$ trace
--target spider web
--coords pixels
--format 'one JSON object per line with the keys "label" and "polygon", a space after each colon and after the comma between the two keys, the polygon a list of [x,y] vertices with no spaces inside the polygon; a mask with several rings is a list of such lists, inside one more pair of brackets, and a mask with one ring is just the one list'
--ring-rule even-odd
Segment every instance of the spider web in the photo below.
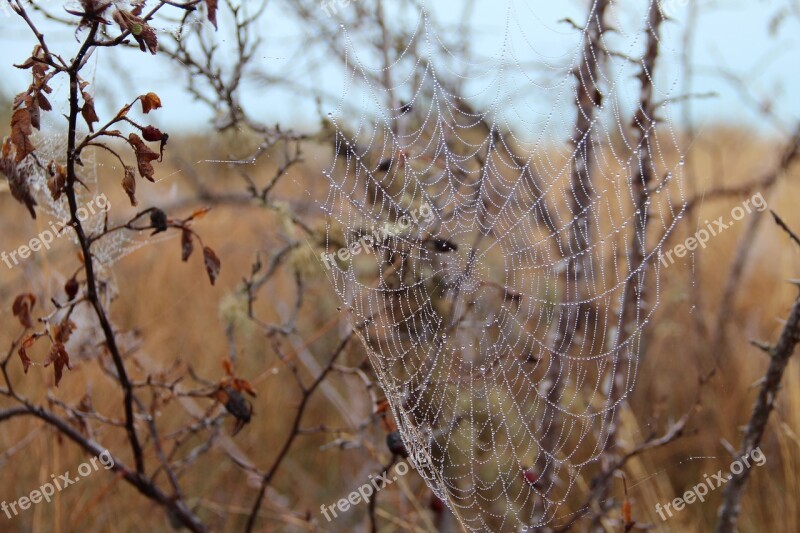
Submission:
{"label": "spider web", "polygon": [[[52,99],[53,110],[41,115],[41,128],[33,136],[38,162],[28,158],[25,162],[30,187],[37,201],[37,211],[44,213],[51,232],[56,229],[57,241],[70,241],[74,246],[79,247],[78,235],[68,226],[71,217],[67,196],[62,194],[55,200],[47,186],[49,162],[66,165],[67,139],[63,126],[63,117],[68,115],[68,82],[58,77],[55,82],[51,82],[54,91]],[[96,274],[104,283],[103,297],[107,306],[117,296],[118,289],[113,267],[120,260],[143,247],[162,241],[174,239],[175,235],[166,234],[158,237],[148,237],[148,232],[117,231],[106,235],[92,243],[92,253]],[[85,232],[91,236],[102,234],[105,226],[115,224],[114,220],[106,221],[107,212],[92,203],[111,191],[103,188],[98,180],[98,168],[105,165],[97,161],[96,150],[87,149],[82,152],[78,173],[82,184],[75,191],[78,209],[84,211],[87,216],[81,220]],[[117,175],[124,170],[114,163],[106,168]],[[84,125],[79,123],[79,139],[88,133]],[[92,72],[96,67],[96,63],[91,63]],[[113,207],[110,202],[106,197],[106,204]]]}
{"label": "spider web", "polygon": [[[682,160],[675,130],[668,117],[669,92],[656,91],[658,116],[648,116],[634,129],[630,119],[638,109],[642,60],[649,27],[646,12],[632,14],[611,3],[605,18],[616,31],[591,39],[591,26],[598,2],[584,29],[574,28],[573,52],[560,66],[540,57],[534,40],[517,21],[534,8],[509,2],[501,52],[485,61],[468,63],[447,48],[423,7],[404,53],[387,69],[368,51],[360,57],[345,27],[341,28],[349,74],[338,110],[328,116],[335,135],[334,158],[326,174],[331,188],[322,208],[328,214],[325,263],[334,289],[349,308],[413,461],[421,452],[428,461],[413,466],[469,530],[511,531],[546,525],[567,499],[583,467],[595,461],[607,444],[615,410],[634,387],[643,329],[658,304],[658,256],[664,240],[683,212]],[[581,133],[577,110],[596,89],[601,96]],[[624,314],[626,299],[635,298],[634,313]],[[654,179],[642,187],[643,164]],[[524,61],[538,57],[536,68]],[[638,26],[626,34],[631,19]]]}

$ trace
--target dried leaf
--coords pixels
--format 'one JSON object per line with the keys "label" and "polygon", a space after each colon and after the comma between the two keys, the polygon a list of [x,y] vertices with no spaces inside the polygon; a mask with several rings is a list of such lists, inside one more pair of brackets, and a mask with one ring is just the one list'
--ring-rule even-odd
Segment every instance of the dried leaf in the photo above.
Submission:
{"label": "dried leaf", "polygon": [[53,327],[53,338],[59,343],[65,344],[69,339],[72,333],[77,327],[75,323],[67,319]]}
{"label": "dried leaf", "polygon": [[141,14],[140,10],[136,9],[133,13],[119,9],[113,13],[113,18],[123,31],[129,31],[139,45],[142,51],[149,50],[152,54],[156,54],[158,41],[155,30],[148,25],[144,20],[136,15]]}
{"label": "dried leaf", "polygon": [[65,167],[53,161],[52,160],[48,168],[50,175],[47,181],[47,185],[53,199],[57,201],[63,192],[67,181],[67,172]]}
{"label": "dried leaf", "polygon": [[25,167],[18,164],[13,156],[15,150],[10,139],[5,139],[3,145],[2,152],[3,156],[0,160],[0,172],[6,176],[12,196],[19,202],[25,205],[31,214],[32,218],[36,219],[36,213],[34,208],[37,204],[32,194],[30,187],[28,171]]}
{"label": "dried leaf", "polygon": [[203,251],[205,267],[212,286],[215,285],[217,279],[221,268],[221,264],[220,260],[212,249],[206,246]]}
{"label": "dried leaf", "polygon": [[23,365],[23,369],[25,374],[27,374],[29,367],[33,364],[27,354],[26,348],[23,345],[18,351],[19,356]]}
{"label": "dried leaf", "polygon": [[82,115],[89,128],[90,132],[94,132],[93,124],[99,121],[94,105],[94,101],[92,96],[88,93],[84,91],[82,94],[84,100],[84,104],[81,110]]}
{"label": "dried leaf", "polygon": [[135,207],[139,204],[135,196],[136,188],[136,183],[135,179],[134,170],[130,167],[125,167],[124,177],[122,181],[122,186],[129,198],[132,206]]}
{"label": "dried leaf", "polygon": [[32,328],[33,325],[30,314],[36,302],[36,297],[30,293],[25,293],[17,296],[12,307],[13,315],[18,318],[23,327]]}
{"label": "dried leaf", "polygon": [[186,263],[192,254],[194,249],[193,238],[191,231],[187,229],[183,229],[181,238],[182,256],[182,261]]}
{"label": "dried leaf", "polygon": [[126,105],[122,108],[120,110],[116,116],[116,119],[120,119],[126,117],[131,108],[131,104],[127,104],[129,105]]}
{"label": "dried leaf", "polygon": [[48,358],[43,365],[46,367],[52,363],[54,367],[55,385],[58,387],[63,375],[63,368],[71,369],[69,360],[69,356],[64,345],[60,342],[56,342],[51,347]]}
{"label": "dried leaf", "polygon": [[35,150],[35,148],[29,138],[32,133],[32,124],[30,111],[26,108],[19,108],[13,113],[11,123],[11,141],[16,148],[16,162],[19,163]]}
{"label": "dried leaf", "polygon": [[37,91],[36,96],[37,101],[40,108],[45,111],[52,111],[52,105],[43,93],[42,91]]}
{"label": "dried leaf", "polygon": [[38,100],[30,96],[26,100],[26,106],[29,112],[31,120],[31,124],[34,129],[40,130],[41,124],[41,116]]}
{"label": "dried leaf", "polygon": [[198,220],[203,218],[211,209],[211,207],[206,206],[196,210],[192,213],[188,219],[189,220]]}
{"label": "dried leaf", "polygon": [[151,111],[162,107],[162,103],[158,95],[152,92],[150,92],[140,97],[143,111],[143,113],[147,114]]}
{"label": "dried leaf", "polygon": [[143,28],[140,37],[137,37],[137,41],[140,41],[140,47],[144,52],[144,48],[142,47],[142,43],[144,43],[151,54],[156,55],[158,48],[158,40],[156,32],[153,28],[146,24],[143,24]]}
{"label": "dried leaf", "polygon": [[139,136],[132,132],[129,136],[129,141],[131,145],[135,150],[139,172],[141,176],[154,183],[154,169],[151,162],[157,160],[159,156],[147,146],[143,140]]}
{"label": "dried leaf", "polygon": [[218,30],[217,23],[217,18],[218,0],[205,0],[206,5],[207,9],[207,15],[208,19],[213,25]]}
{"label": "dried leaf", "polygon": [[106,24],[109,22],[103,18],[103,13],[112,3],[111,1],[103,2],[96,0],[81,0],[83,11],[72,10],[65,8],[65,11],[70,14],[81,18],[77,28],[90,27],[93,23]]}

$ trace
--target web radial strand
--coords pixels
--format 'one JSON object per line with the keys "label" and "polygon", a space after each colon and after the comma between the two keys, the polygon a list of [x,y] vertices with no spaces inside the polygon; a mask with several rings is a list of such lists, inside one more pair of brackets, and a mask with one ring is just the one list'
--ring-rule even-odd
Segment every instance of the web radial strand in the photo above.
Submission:
{"label": "web radial strand", "polygon": [[[631,123],[639,101],[641,63],[626,58],[640,57],[649,31],[644,12],[635,31],[625,34],[621,20],[614,19],[617,36],[590,40],[591,22],[576,32],[575,54],[559,67],[540,58],[535,69],[518,58],[538,58],[530,35],[515,23],[523,6],[510,5],[501,51],[492,61],[470,64],[460,59],[457,70],[447,58],[453,56],[423,11],[405,54],[388,67],[373,67],[343,30],[343,46],[351,71],[340,109],[328,117],[335,135],[334,157],[326,175],[331,186],[323,207],[328,216],[326,262],[333,287],[350,310],[412,457],[423,451],[428,461],[415,467],[470,531],[514,531],[548,524],[567,501],[581,469],[596,460],[608,440],[610,416],[634,387],[643,328],[658,304],[658,257],[663,241],[682,213],[681,156],[665,103],[638,128]],[[596,95],[585,132],[578,131],[578,112],[586,95]],[[646,187],[636,186],[644,165],[654,178]],[[635,313],[623,317],[626,296],[636,298]],[[669,102],[670,91],[660,91],[656,100]],[[610,5],[606,17],[618,17],[616,4]],[[354,121],[344,108],[362,110]]]}

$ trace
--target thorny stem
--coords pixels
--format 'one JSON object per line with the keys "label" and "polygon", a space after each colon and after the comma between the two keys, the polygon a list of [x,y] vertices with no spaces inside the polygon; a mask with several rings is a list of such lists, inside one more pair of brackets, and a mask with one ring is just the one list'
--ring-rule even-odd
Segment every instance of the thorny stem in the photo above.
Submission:
{"label": "thorny stem", "polygon": [[115,334],[100,300],[91,249],[91,243],[77,215],[78,208],[75,187],[77,181],[76,162],[76,149],[77,123],[81,108],[79,104],[79,72],[84,58],[92,47],[99,25],[96,21],[91,27],[89,34],[68,70],[70,87],[68,123],[67,172],[66,194],[70,211],[70,222],[76,233],[82,250],[86,276],[86,283],[89,301],[94,309],[104,334],[107,346],[115,366],[124,394],[124,403],[126,423],[126,430],[133,453],[137,472],[142,475],[145,470],[143,451],[136,432],[133,405],[134,401],[132,387],[119,349],[117,345]]}

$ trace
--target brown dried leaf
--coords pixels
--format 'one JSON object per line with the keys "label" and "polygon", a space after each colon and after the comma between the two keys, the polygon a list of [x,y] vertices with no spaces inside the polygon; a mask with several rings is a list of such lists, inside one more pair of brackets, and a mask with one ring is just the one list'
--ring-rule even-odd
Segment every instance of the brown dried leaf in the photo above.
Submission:
{"label": "brown dried leaf", "polygon": [[217,279],[221,268],[221,261],[210,247],[206,246],[203,251],[205,267],[212,286],[215,285]]}
{"label": "brown dried leaf", "polygon": [[30,293],[25,293],[17,296],[12,307],[13,315],[18,318],[23,327],[32,328],[33,325],[30,314],[36,302],[36,296]]}
{"label": "brown dried leaf", "polygon": [[36,213],[34,208],[37,204],[31,192],[28,172],[24,166],[20,166],[13,157],[15,150],[10,139],[5,139],[3,144],[2,151],[3,156],[0,160],[0,173],[4,174],[8,180],[10,191],[15,199],[26,206],[31,214],[32,218],[36,219]]}
{"label": "brown dried leaf", "polygon": [[121,108],[116,117],[116,119],[120,119],[126,117],[131,108],[131,104],[128,104]]}
{"label": "brown dried leaf", "polygon": [[162,107],[162,103],[158,95],[152,92],[150,92],[140,97],[143,111],[143,113],[148,114],[152,110],[158,109]]}
{"label": "brown dried leaf", "polygon": [[51,348],[48,357],[44,364],[45,368],[52,363],[54,367],[55,385],[58,387],[63,375],[63,368],[71,369],[70,365],[69,356],[64,345],[57,341]]}
{"label": "brown dried leaf", "polygon": [[16,148],[16,162],[19,163],[35,150],[35,148],[29,138],[32,133],[32,124],[30,111],[26,108],[19,108],[13,113],[11,123],[11,141]]}
{"label": "brown dried leaf", "polygon": [[146,24],[143,24],[143,28],[140,37],[136,37],[140,42],[140,49],[143,42],[152,55],[156,55],[158,48],[158,40],[156,32],[153,28]]}
{"label": "brown dried leaf", "polygon": [[243,391],[256,398],[257,394],[251,383],[247,380],[238,378],[234,378],[232,381],[232,385],[236,390],[241,392]]}
{"label": "brown dried leaf", "polygon": [[181,238],[182,256],[182,261],[186,263],[192,254],[194,249],[193,238],[191,231],[187,229],[183,229]]}
{"label": "brown dried leaf", "polygon": [[206,5],[207,9],[207,15],[208,19],[213,25],[218,30],[217,23],[217,18],[218,0],[205,0]]}
{"label": "brown dried leaf", "polygon": [[23,365],[24,373],[27,374],[29,367],[33,364],[31,360],[27,354],[26,348],[24,345],[19,348],[18,353],[19,356]]}
{"label": "brown dried leaf", "polygon": [[53,337],[56,341],[56,342],[64,344],[68,341],[72,333],[77,327],[75,323],[67,319],[53,327]]}
{"label": "brown dried leaf", "polygon": [[133,133],[129,134],[129,141],[135,151],[140,175],[152,182],[155,182],[154,177],[154,169],[151,163],[159,158],[158,154],[151,150],[139,136]]}
{"label": "brown dried leaf", "polygon": [[39,106],[42,110],[47,111],[52,111],[52,105],[43,93],[42,91],[37,91],[36,98]]}
{"label": "brown dried leaf", "polygon": [[40,130],[41,124],[41,116],[38,101],[31,96],[26,98],[26,106],[29,112],[31,120],[31,124],[34,129]]}
{"label": "brown dried leaf", "polygon": [[133,168],[129,167],[125,167],[124,177],[122,181],[122,186],[129,198],[132,206],[135,207],[139,204],[135,196],[136,189],[136,185],[135,176]]}
{"label": "brown dried leaf", "polygon": [[84,91],[82,94],[84,100],[84,104],[81,110],[82,115],[89,128],[90,132],[94,132],[93,124],[99,121],[94,105],[94,101],[92,96],[88,93]]}
{"label": "brown dried leaf", "polygon": [[198,220],[203,218],[211,209],[211,207],[207,206],[195,210],[188,219],[189,220]]}
{"label": "brown dried leaf", "polygon": [[113,18],[123,31],[129,31],[139,45],[142,51],[148,50],[154,55],[157,51],[157,38],[155,30],[148,25],[144,20],[137,15],[142,13],[140,9],[134,9],[133,13],[125,10],[118,9],[113,13]]}
{"label": "brown dried leaf", "polygon": [[50,175],[47,181],[48,188],[54,200],[58,200],[64,190],[67,180],[67,172],[65,167],[53,161],[52,160],[48,168]]}

